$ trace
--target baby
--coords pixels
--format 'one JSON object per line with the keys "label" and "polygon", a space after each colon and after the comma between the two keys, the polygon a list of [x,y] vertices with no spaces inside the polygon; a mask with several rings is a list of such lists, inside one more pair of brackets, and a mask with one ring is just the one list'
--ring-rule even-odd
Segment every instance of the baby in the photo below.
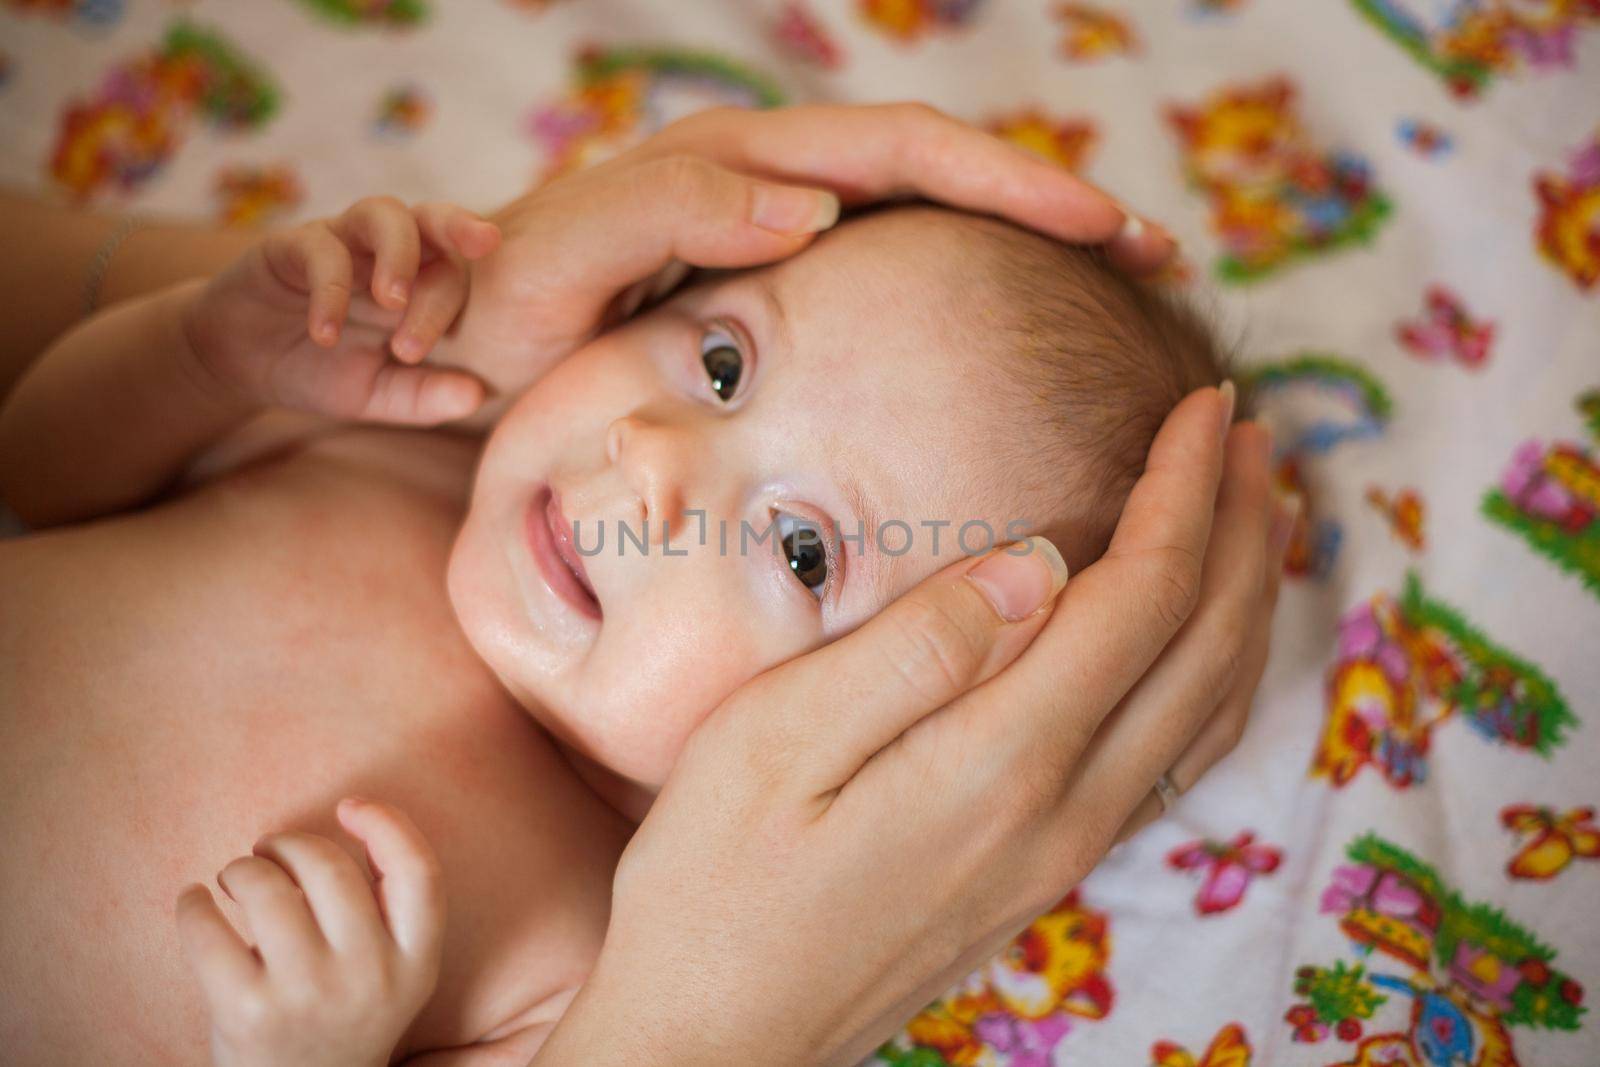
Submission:
{"label": "baby", "polygon": [[[189,485],[153,505],[0,543],[0,578],[9,608],[0,622],[0,828],[9,848],[0,898],[0,1043],[22,1062],[203,1062],[206,1005],[216,1059],[236,1063],[527,1062],[582,984],[604,938],[614,863],[691,731],[725,696],[758,673],[842,635],[956,557],[1015,540],[1077,570],[1101,553],[1158,425],[1184,394],[1223,377],[1217,348],[1193,315],[1112,271],[1098,252],[1067,247],[998,221],[925,206],[898,206],[853,217],[795,257],[757,270],[706,274],[568,356],[516,399],[484,442],[456,433],[341,423],[229,467],[239,399],[338,398],[346,414],[430,421],[475,407],[480,395],[464,375],[402,377],[373,389],[385,338],[423,297],[418,277],[491,249],[495,235],[461,213],[447,220],[366,201],[333,225],[296,231],[206,286],[190,284],[95,319],[58,343],[0,411],[1,487],[22,513],[46,513],[22,448],[61,448],[52,431],[113,440],[174,416],[140,360],[165,345],[191,352],[203,379],[183,417],[205,425]],[[350,324],[305,292],[339,264],[374,295]],[[384,799],[340,804],[337,823],[366,845],[367,874],[327,817],[334,800],[355,792]],[[220,880],[243,941],[199,886],[225,864]],[[387,259],[379,233],[404,232],[423,257]],[[294,827],[228,863],[262,825]],[[270,361],[237,341],[264,333],[277,338]],[[50,370],[94,359],[94,377]],[[200,989],[179,965],[179,932]],[[185,884],[176,932],[167,911]]]}

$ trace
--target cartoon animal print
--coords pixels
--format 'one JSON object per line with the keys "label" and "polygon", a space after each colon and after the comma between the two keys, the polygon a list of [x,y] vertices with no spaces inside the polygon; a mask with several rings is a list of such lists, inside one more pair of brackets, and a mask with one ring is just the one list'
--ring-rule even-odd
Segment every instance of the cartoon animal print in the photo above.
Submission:
{"label": "cartoon animal print", "polygon": [[417,133],[426,125],[433,112],[433,102],[431,96],[421,87],[415,84],[405,83],[394,87],[387,91],[380,101],[374,121],[374,131],[380,136],[398,139]]}
{"label": "cartoon animal print", "polygon": [[1432,730],[1456,715],[1490,742],[1547,756],[1564,742],[1564,732],[1577,721],[1552,681],[1531,664],[1492,643],[1451,608],[1427,596],[1415,574],[1409,574],[1399,599],[1382,593],[1348,611],[1340,623],[1337,655],[1326,682],[1327,715],[1309,773],[1341,787],[1370,765],[1392,786],[1401,790],[1425,779]]}
{"label": "cartoon animal print", "polygon": [[1576,403],[1577,408],[1586,420],[1587,430],[1600,443],[1600,389],[1594,389],[1580,395]]}
{"label": "cartoon animal print", "polygon": [[159,45],[146,54],[111,69],[88,100],[74,100],[65,110],[50,164],[51,176],[74,198],[82,201],[109,189],[131,191],[150,178],[176,152],[196,114],[222,129],[257,128],[278,109],[278,93],[260,69],[221,36],[182,19],[173,23]]}
{"label": "cartoon animal print", "polygon": [[1600,283],[1600,132],[1571,156],[1566,176],[1543,171],[1534,176],[1534,189],[1539,202],[1541,214],[1536,230],[1537,245],[1543,256],[1572,279],[1581,291],[1594,290]]}
{"label": "cartoon animal print", "polygon": [[785,102],[781,91],[765,77],[721,57],[707,53],[672,49],[644,48],[601,49],[584,48],[576,59],[573,90],[561,99],[536,110],[527,125],[546,155],[545,180],[587,166],[625,150],[676,119],[714,105],[773,107]]}
{"label": "cartoon animal print", "polygon": [[1153,1067],[1251,1067],[1252,1051],[1245,1029],[1239,1023],[1229,1023],[1218,1032],[1198,1059],[1186,1049],[1170,1041],[1158,1041],[1152,1046],[1151,1059]]}
{"label": "cartoon animal print", "polygon": [[931,33],[955,31],[969,25],[983,5],[984,0],[858,0],[858,10],[869,26],[901,43],[914,42]]}
{"label": "cartoon animal print", "polygon": [[1343,538],[1343,530],[1339,523],[1321,515],[1318,494],[1313,492],[1304,474],[1304,457],[1302,453],[1285,448],[1281,450],[1274,462],[1274,483],[1280,494],[1297,496],[1301,503],[1285,549],[1284,573],[1292,577],[1307,577],[1320,581],[1331,576]]}
{"label": "cartoon animal print", "polygon": [[6,11],[18,14],[46,14],[65,21],[75,21],[87,27],[96,29],[106,27],[120,20],[126,9],[125,0],[6,0],[2,6]]}
{"label": "cartoon animal print", "polygon": [[305,5],[330,22],[351,26],[375,26],[395,28],[404,28],[418,25],[429,16],[427,0],[301,0]]}
{"label": "cartoon animal print", "polygon": [[214,186],[220,206],[218,216],[227,225],[246,226],[260,225],[288,211],[300,203],[305,193],[296,172],[287,165],[262,167],[242,166],[225,167],[217,175]]}
{"label": "cartoon animal print", "polygon": [[[1486,517],[1522,536],[1541,554],[1577,577],[1590,592],[1600,597],[1600,455],[1576,441],[1557,441],[1547,446],[1536,440],[1526,441],[1516,449],[1496,488],[1489,490],[1481,505]],[[1584,405],[1600,408],[1594,393],[1579,398],[1578,407],[1590,421],[1590,427],[1600,438],[1600,416]]]}
{"label": "cartoon animal print", "polygon": [[1005,1063],[1009,1067],[1051,1067],[1051,1052],[1077,1019],[1100,1020],[1111,1011],[1115,995],[1105,972],[1111,956],[1107,917],[1082,905],[1075,890],[1016,937],[998,956],[963,980],[909,1022],[902,1033],[876,1050],[876,1061],[896,1067],[954,1067],[972,1064]]}
{"label": "cartoon animal print", "polygon": [[1585,806],[1559,813],[1551,808],[1529,805],[1511,805],[1501,811],[1501,820],[1504,826],[1518,834],[1526,843],[1507,864],[1507,872],[1514,879],[1550,880],[1569,866],[1574,859],[1600,859],[1600,827],[1595,824],[1595,809]]}
{"label": "cartoon animal print", "polygon": [[1063,25],[1064,33],[1058,49],[1064,58],[1076,62],[1089,61],[1120,54],[1127,55],[1138,51],[1138,40],[1130,23],[1122,16],[1098,5],[1062,2],[1054,5],[1054,17]]}
{"label": "cartoon animal print", "polygon": [[[1330,1024],[1341,1041],[1359,1040],[1352,1058],[1333,1067],[1517,1067],[1513,1031],[1517,1026],[1576,1032],[1585,1013],[1583,985],[1553,966],[1558,952],[1492,905],[1467,901],[1422,860],[1372,833],[1356,839],[1346,850],[1347,863],[1335,868],[1319,905],[1323,914],[1336,916],[1358,959],[1345,966],[1300,968],[1295,989],[1323,1029],[1314,1040],[1322,1040]],[[1363,1019],[1382,1025],[1382,1031],[1363,1038]],[[1398,963],[1399,973],[1376,967]]]}
{"label": "cartoon animal print", "polygon": [[[1277,443],[1286,452],[1322,454],[1348,442],[1381,436],[1393,415],[1393,402],[1384,383],[1358,362],[1333,355],[1309,352],[1281,360],[1251,366],[1239,377],[1254,402],[1271,406],[1274,424],[1283,439]],[[1312,399],[1329,402],[1344,410],[1343,417],[1334,417],[1319,410],[1300,418],[1288,409],[1296,394],[1309,394]]]}
{"label": "cartoon animal print", "polygon": [[1364,1022],[1388,999],[1377,993],[1361,963],[1348,968],[1343,961],[1336,961],[1332,967],[1303,966],[1297,970],[1293,992],[1304,1000],[1294,1003],[1282,1016],[1293,1028],[1292,1040],[1304,1043],[1318,1043],[1334,1032],[1341,1041],[1358,1041],[1364,1030]]}
{"label": "cartoon animal print", "polygon": [[1470,369],[1478,369],[1488,360],[1496,329],[1492,322],[1475,319],[1452,291],[1440,285],[1432,285],[1426,291],[1426,305],[1423,315],[1415,320],[1399,322],[1396,327],[1396,337],[1403,346],[1414,355],[1425,360],[1450,360]]}
{"label": "cartoon animal print", "polygon": [[1522,61],[1535,68],[1574,65],[1573,42],[1579,27],[1600,25],[1600,6],[1592,0],[1352,0],[1357,10],[1419,62],[1439,76],[1456,96],[1467,99],[1480,94],[1496,76],[1512,73]]}
{"label": "cartoon animal print", "polygon": [[1251,404],[1271,414],[1276,432],[1273,462],[1275,481],[1281,492],[1297,494],[1302,502],[1285,554],[1285,574],[1322,580],[1331,575],[1343,536],[1341,525],[1323,513],[1307,470],[1314,456],[1332,451],[1345,443],[1382,435],[1392,414],[1392,403],[1385,385],[1357,362],[1316,352],[1252,366],[1237,377]]}
{"label": "cartoon animal print", "polygon": [[1315,147],[1295,112],[1293,87],[1285,77],[1275,77],[1256,84],[1224,88],[1196,107],[1171,106],[1166,118],[1180,140],[1190,183],[1209,198],[1213,228],[1226,250],[1216,269],[1225,281],[1245,282],[1264,277],[1291,261],[1355,242],[1369,242],[1390,210],[1389,200],[1374,186],[1366,161],[1347,151],[1324,152]]}
{"label": "cartoon animal print", "polygon": [[990,120],[985,127],[993,134],[1069,170],[1079,170],[1098,140],[1098,132],[1093,124],[1086,119],[1049,117],[1037,108],[1030,107]]}
{"label": "cartoon animal print", "polygon": [[1418,155],[1426,159],[1439,159],[1449,154],[1453,150],[1454,142],[1448,131],[1424,120],[1406,118],[1398,121],[1396,131],[1399,139]]}
{"label": "cartoon animal print", "polygon": [[1393,535],[1414,552],[1423,550],[1425,546],[1423,528],[1425,512],[1424,500],[1416,490],[1409,488],[1401,489],[1391,496],[1378,486],[1369,486],[1365,495],[1366,501],[1385,518]]}
{"label": "cartoon animal print", "polygon": [[1167,864],[1177,870],[1202,872],[1204,881],[1195,899],[1196,912],[1203,916],[1231,910],[1241,902],[1254,876],[1272,874],[1282,861],[1282,851],[1276,847],[1255,843],[1253,833],[1245,830],[1229,841],[1201,840],[1177,847],[1167,855]]}
{"label": "cartoon animal print", "polygon": [[789,0],[781,8],[772,30],[775,41],[789,54],[803,61],[828,70],[838,69],[844,63],[844,52],[834,36],[805,0]]}

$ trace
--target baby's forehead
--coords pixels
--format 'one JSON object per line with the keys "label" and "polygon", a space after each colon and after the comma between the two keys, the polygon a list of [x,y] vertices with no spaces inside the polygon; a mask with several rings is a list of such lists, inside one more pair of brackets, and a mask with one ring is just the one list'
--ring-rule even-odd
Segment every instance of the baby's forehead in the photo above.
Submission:
{"label": "baby's forehead", "polygon": [[837,481],[858,487],[868,513],[867,565],[875,576],[872,602],[859,605],[869,612],[958,557],[957,531],[973,522],[965,547],[981,551],[988,531],[1003,541],[1008,523],[1037,528],[1042,517],[1025,513],[1034,495],[1015,475],[1023,435],[1014,386],[998,365],[1006,341],[988,314],[989,288],[962,273],[978,264],[959,255],[965,234],[947,225],[929,225],[911,212],[861,220],[789,260],[739,280],[761,294],[782,322],[757,400],[784,413],[772,429],[812,441],[817,459]]}
{"label": "baby's forehead", "polygon": [[928,295],[970,292],[970,283],[983,277],[999,266],[996,223],[947,210],[917,205],[888,208],[849,219],[817,238],[810,247],[766,269],[786,281],[825,285],[832,281],[849,285],[869,282],[894,290],[908,287]]}

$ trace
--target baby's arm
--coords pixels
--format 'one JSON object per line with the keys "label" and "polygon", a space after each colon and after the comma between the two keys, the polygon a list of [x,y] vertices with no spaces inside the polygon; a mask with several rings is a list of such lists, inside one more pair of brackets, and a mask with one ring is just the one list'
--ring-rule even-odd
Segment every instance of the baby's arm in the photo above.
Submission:
{"label": "baby's arm", "polygon": [[232,861],[218,877],[223,890],[242,908],[255,949],[240,938],[202,885],[191,885],[177,900],[177,922],[184,953],[200,983],[211,1017],[211,1050],[217,1067],[382,1067],[390,1062],[396,1045],[431,994],[437,981],[444,923],[444,901],[436,860],[424,837],[405,815],[382,803],[346,799],[337,814],[344,828],[365,844],[375,885],[343,849],[325,838],[303,833],[273,834],[256,843],[253,855]]}
{"label": "baby's arm", "polygon": [[69,332],[33,365],[0,410],[0,494],[31,527],[85,519],[144,503],[170,486],[210,446],[259,413],[283,407],[345,418],[425,426],[461,416],[480,405],[483,385],[467,373],[418,365],[459,312],[466,295],[466,260],[486,253],[498,242],[497,230],[459,208],[436,204],[412,210],[388,197],[361,201],[343,215],[268,236],[210,282],[186,282],[110,309]]}
{"label": "baby's arm", "polygon": [[196,370],[181,327],[181,312],[201,288],[193,281],[110,309],[64,335],[31,367],[0,412],[0,495],[28,525],[36,527],[91,517],[136,504],[174,479],[187,458],[252,415],[258,406],[208,386]]}

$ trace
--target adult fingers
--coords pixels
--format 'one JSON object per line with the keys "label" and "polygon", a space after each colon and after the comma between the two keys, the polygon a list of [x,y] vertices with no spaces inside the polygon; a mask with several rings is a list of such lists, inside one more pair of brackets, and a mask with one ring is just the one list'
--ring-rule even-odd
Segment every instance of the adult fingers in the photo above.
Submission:
{"label": "adult fingers", "polygon": [[[1248,651],[1239,675],[1225,700],[1174,762],[1167,775],[1180,794],[1194,787],[1208,771],[1232,751],[1241,738],[1248,721],[1255,694],[1269,657],[1272,622],[1281,583],[1284,553],[1298,511],[1299,497],[1279,502],[1268,544],[1265,587],[1259,612],[1247,645]],[[1153,791],[1147,794],[1117,835],[1121,842],[1164,814],[1164,807]]]}
{"label": "adult fingers", "polygon": [[921,583],[854,632],[806,656],[775,669],[739,691],[733,703],[750,703],[749,713],[713,715],[713,731],[745,731],[740,748],[768,769],[750,789],[797,791],[805,796],[826,796],[847,782],[859,768],[920,718],[945,705],[1013,660],[1045,622],[1048,607],[1067,580],[1066,567],[1055,547],[1039,536],[973,559],[962,560]]}
{"label": "adult fingers", "polygon": [[677,154],[643,159],[624,157],[560,180],[538,191],[536,207],[506,213],[507,253],[527,231],[526,255],[535,255],[548,269],[533,271],[518,269],[517,257],[504,255],[484,261],[485,279],[497,298],[533,303],[558,288],[566,308],[580,301],[579,319],[591,324],[621,289],[662,269],[674,259],[702,267],[740,267],[775,261],[799,251],[816,232],[832,225],[838,215],[838,200],[831,192],[781,185],[740,174],[693,155]]}
{"label": "adult fingers", "polygon": [[209,1002],[219,1003],[247,988],[260,979],[262,971],[260,962],[222,914],[209,891],[201,884],[187,886],[176,900],[175,915],[181,948]]}
{"label": "adult fingers", "polygon": [[[1038,798],[1059,798],[1079,754],[1109,713],[1146,672],[1188,617],[1197,599],[1223,460],[1222,431],[1232,413],[1232,390],[1201,389],[1187,397],[1167,416],[1150,449],[1145,471],[1131,492],[1106,555],[1077,574],[1062,595],[1048,624],[1011,667],[918,728],[978,739],[993,771],[1015,783],[1028,785],[1017,794]],[[1035,778],[1029,783],[1016,783],[1019,771]]]}
{"label": "adult fingers", "polygon": [[269,238],[262,247],[268,268],[286,285],[308,292],[307,330],[313,341],[324,347],[331,347],[337,342],[351,299],[353,263],[349,249],[325,224],[313,223]]}
{"label": "adult fingers", "polygon": [[1064,799],[1062,812],[1104,812],[1117,820],[1106,827],[1109,835],[1142,802],[1158,776],[1169,771],[1210,719],[1220,722],[1211,738],[1217,748],[1204,749],[1200,755],[1218,757],[1235,743],[1248,707],[1228,707],[1239,681],[1248,679],[1253,692],[1256,652],[1252,637],[1258,631],[1265,588],[1269,530],[1273,509],[1269,464],[1270,436],[1261,425],[1246,422],[1230,434],[1227,470],[1218,499],[1215,529],[1206,559],[1199,605],[1187,624],[1096,734]]}
{"label": "adult fingers", "polygon": [[437,259],[424,267],[418,277],[413,297],[391,339],[390,347],[397,358],[406,363],[414,364],[425,358],[456,319],[466,301],[469,283],[467,267],[458,257]]}
{"label": "adult fingers", "polygon": [[253,854],[272,860],[288,873],[304,894],[317,924],[327,940],[336,950],[345,951],[380,948],[384,939],[382,919],[370,884],[351,856],[326,838],[299,832],[286,832],[266,836],[256,843]]}
{"label": "adult fingers", "polygon": [[1217,712],[1204,725],[1167,773],[1179,793],[1190,790],[1209,769],[1237,745],[1247,727],[1252,702],[1270,654],[1272,624],[1282,580],[1284,551],[1298,511],[1299,497],[1275,504],[1265,557],[1266,565],[1263,586],[1238,674]]}
{"label": "adult fingers", "polygon": [[381,196],[362,199],[351,207],[333,223],[332,229],[340,238],[355,245],[374,259],[370,291],[375,302],[386,308],[402,308],[409,298],[412,284],[420,263],[421,247],[417,224],[408,208],[395,197]]}
{"label": "adult fingers", "polygon": [[242,909],[251,935],[268,970],[293,980],[309,976],[316,960],[328,946],[313,918],[303,893],[274,861],[255,856],[246,856],[231,861],[218,876],[219,885]]}
{"label": "adult fingers", "polygon": [[812,105],[762,111],[734,108],[709,109],[683,119],[636,149],[643,156],[687,151],[742,171],[836,189],[846,205],[911,194],[974,211],[993,214],[1073,243],[1110,243],[1110,251],[1121,267],[1136,271],[1153,270],[1169,259],[1176,246],[1161,227],[1137,221],[1115,199],[1062,168],[923,104],[900,103],[880,105]]}
{"label": "adult fingers", "polygon": [[456,204],[444,202],[429,202],[418,205],[413,211],[417,226],[433,248],[442,254],[457,255],[467,260],[480,258],[492,252],[499,245],[501,233],[495,224]]}
{"label": "adult fingers", "polygon": [[376,895],[390,931],[401,950],[415,957],[436,959],[442,942],[445,904],[442,879],[435,853],[412,819],[388,804],[348,797],[336,809],[341,825],[366,846],[368,861],[376,880]]}

